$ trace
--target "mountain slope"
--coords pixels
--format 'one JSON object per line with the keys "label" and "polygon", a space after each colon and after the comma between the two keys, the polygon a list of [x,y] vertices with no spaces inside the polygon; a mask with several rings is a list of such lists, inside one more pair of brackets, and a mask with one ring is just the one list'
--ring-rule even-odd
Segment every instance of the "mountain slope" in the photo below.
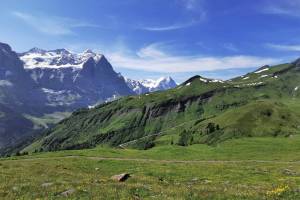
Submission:
{"label": "mountain slope", "polygon": [[36,132],[41,132],[41,130],[52,125],[76,109],[89,106],[116,99],[121,96],[131,95],[134,94],[120,74],[116,73],[104,55],[97,54],[89,50],[79,54],[75,54],[63,49],[48,51],[36,48],[21,54],[14,52],[9,45],[0,42],[0,130],[0,153],[6,148],[14,145],[18,145],[27,137],[32,138]]}
{"label": "mountain slope", "polygon": [[[297,133],[300,113],[295,107],[299,102],[299,94],[298,90],[300,77],[300,62],[295,62],[272,67],[266,66],[245,76],[226,81],[207,79],[200,76],[193,77],[174,89],[162,92],[157,92],[135,97],[126,97],[110,103],[101,105],[91,110],[84,109],[73,113],[71,117],[62,121],[56,126],[46,132],[46,136],[35,143],[35,147],[45,150],[74,149],[90,147],[98,144],[105,143],[114,146],[149,135],[157,134],[163,131],[170,131],[166,134],[180,134],[184,129],[194,138],[194,142],[213,144],[230,138],[237,137],[264,135],[288,135]],[[263,128],[265,119],[269,128],[274,123],[282,125],[273,129]],[[249,127],[256,127],[252,129],[242,129],[244,123]],[[150,139],[156,141],[155,137]]]}
{"label": "mountain slope", "polygon": [[[0,114],[0,149],[5,146],[10,144],[18,138],[24,137],[28,134],[33,131],[33,123],[29,120],[24,117],[23,114],[25,112],[32,114],[39,111],[41,106],[40,102],[44,100],[44,96],[39,94],[37,86],[27,74],[24,69],[22,63],[19,59],[17,54],[6,44],[0,43]],[[31,109],[35,106],[35,110]]]}

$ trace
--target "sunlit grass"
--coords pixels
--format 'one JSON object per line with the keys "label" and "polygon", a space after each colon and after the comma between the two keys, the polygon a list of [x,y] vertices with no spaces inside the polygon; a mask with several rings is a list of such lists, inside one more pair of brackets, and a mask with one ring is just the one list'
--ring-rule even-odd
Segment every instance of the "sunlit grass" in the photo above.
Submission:
{"label": "sunlit grass", "polygon": [[[300,164],[296,162],[288,162],[300,160],[300,136],[294,136],[290,138],[281,137],[249,138],[232,140],[222,143],[217,146],[199,145],[194,145],[187,147],[181,147],[174,145],[159,146],[147,151],[142,151],[130,149],[114,149],[100,146],[94,149],[43,153],[38,153],[26,156],[8,158],[0,160],[0,199],[7,199],[139,199],[275,199],[300,199],[299,187],[300,181]],[[125,182],[119,183],[109,179],[113,175],[125,172],[130,173],[131,177]],[[119,158],[128,160],[102,160],[103,157],[110,158]],[[67,191],[71,193],[66,197],[62,194]],[[184,159],[188,162],[177,162]]]}

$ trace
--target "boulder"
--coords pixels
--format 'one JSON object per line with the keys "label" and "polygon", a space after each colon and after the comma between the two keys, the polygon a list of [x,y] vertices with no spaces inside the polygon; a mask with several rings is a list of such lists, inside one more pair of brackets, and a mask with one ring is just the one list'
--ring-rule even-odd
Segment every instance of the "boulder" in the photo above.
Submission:
{"label": "boulder", "polygon": [[75,194],[75,189],[71,188],[71,189],[65,191],[61,193],[62,196],[67,197],[73,194],[74,192]]}
{"label": "boulder", "polygon": [[121,174],[115,175],[111,177],[111,179],[119,182],[123,182],[127,180],[130,176],[131,175],[127,173],[123,173]]}
{"label": "boulder", "polygon": [[48,187],[53,185],[53,183],[49,182],[45,183],[44,183],[40,186],[44,187]]}

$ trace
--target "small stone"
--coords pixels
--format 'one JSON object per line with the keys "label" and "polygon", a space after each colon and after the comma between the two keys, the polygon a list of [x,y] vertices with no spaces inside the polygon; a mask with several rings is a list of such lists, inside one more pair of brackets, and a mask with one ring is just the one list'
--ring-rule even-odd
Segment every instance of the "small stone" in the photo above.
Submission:
{"label": "small stone", "polygon": [[61,193],[61,195],[67,197],[75,192],[75,189],[71,188],[71,189],[65,191]]}
{"label": "small stone", "polygon": [[197,177],[195,179],[194,177],[191,181],[195,182],[199,180]]}
{"label": "small stone", "polygon": [[206,184],[211,183],[213,182],[210,180],[204,180],[203,182]]}
{"label": "small stone", "polygon": [[54,184],[50,182],[48,183],[44,183],[40,186],[44,187],[48,187]]}
{"label": "small stone", "polygon": [[131,175],[127,173],[123,173],[121,174],[112,176],[111,179],[119,182],[123,182],[127,180],[130,176]]}
{"label": "small stone", "polygon": [[230,181],[225,181],[224,184],[226,184],[226,185],[230,184]]}
{"label": "small stone", "polygon": [[284,169],[282,173],[289,176],[294,176],[298,174],[296,172],[289,169]]}

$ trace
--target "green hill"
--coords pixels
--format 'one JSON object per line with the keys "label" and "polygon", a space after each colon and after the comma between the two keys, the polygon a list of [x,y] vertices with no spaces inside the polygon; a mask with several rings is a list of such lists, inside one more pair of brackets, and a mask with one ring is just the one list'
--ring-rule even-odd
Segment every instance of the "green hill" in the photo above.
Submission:
{"label": "green hill", "polygon": [[291,63],[274,66],[265,66],[251,73],[226,81],[213,80],[198,76],[193,77],[177,87],[167,91],[135,96],[125,97],[113,102],[103,104],[93,109],[82,109],[75,112],[69,117],[44,133],[43,137],[24,149],[24,151],[49,151],[67,149],[76,149],[89,148],[101,144],[106,144],[112,146],[130,147],[146,149],[161,144],[161,135],[169,135],[168,139],[164,140],[164,144],[171,143],[182,145],[205,143],[213,145],[231,138],[262,136],[290,136],[299,132],[300,111],[299,107],[300,67],[300,62],[296,61]]}

